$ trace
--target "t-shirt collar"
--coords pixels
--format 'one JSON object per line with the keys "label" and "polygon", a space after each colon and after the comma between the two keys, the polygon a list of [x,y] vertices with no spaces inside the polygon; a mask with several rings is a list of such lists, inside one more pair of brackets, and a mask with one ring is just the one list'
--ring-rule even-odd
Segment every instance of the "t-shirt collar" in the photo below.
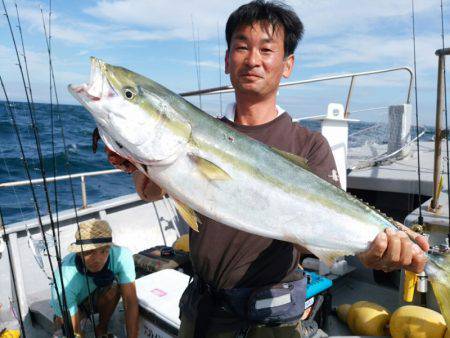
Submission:
{"label": "t-shirt collar", "polygon": [[[230,121],[233,122],[235,121],[235,117],[236,103],[234,102],[230,103],[226,106],[226,108],[224,114],[218,116],[221,117],[219,118],[224,117]],[[277,117],[284,113],[285,111],[283,108],[277,105],[276,106],[277,114],[276,118]]]}

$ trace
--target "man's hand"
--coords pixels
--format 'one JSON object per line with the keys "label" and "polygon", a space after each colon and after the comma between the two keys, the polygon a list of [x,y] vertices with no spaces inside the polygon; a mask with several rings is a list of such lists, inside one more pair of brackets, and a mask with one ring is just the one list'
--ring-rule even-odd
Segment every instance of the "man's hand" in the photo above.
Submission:
{"label": "man's hand", "polygon": [[105,151],[107,155],[108,159],[108,160],[114,167],[127,173],[132,173],[136,171],[137,169],[131,162],[117,154],[107,147],[105,145]]}
{"label": "man's hand", "polygon": [[424,253],[429,250],[429,245],[426,238],[414,232],[402,224],[396,223],[401,231],[397,231],[387,228],[384,232],[380,232],[370,246],[368,250],[359,254],[358,257],[365,266],[369,268],[381,270],[388,272],[402,268],[417,273],[422,272],[426,263],[426,257]]}
{"label": "man's hand", "polygon": [[127,173],[133,173],[133,179],[137,193],[141,199],[148,202],[152,202],[160,199],[163,197],[164,193],[162,189],[145,175],[139,171],[137,169],[132,163],[111,150],[107,147],[105,147],[105,151],[108,157],[108,160],[114,167]]}
{"label": "man's hand", "polygon": [[133,173],[133,180],[135,184],[136,191],[141,199],[148,202],[152,202],[160,199],[164,196],[164,192],[157,184],[150,180],[147,176],[140,172],[138,171]]}

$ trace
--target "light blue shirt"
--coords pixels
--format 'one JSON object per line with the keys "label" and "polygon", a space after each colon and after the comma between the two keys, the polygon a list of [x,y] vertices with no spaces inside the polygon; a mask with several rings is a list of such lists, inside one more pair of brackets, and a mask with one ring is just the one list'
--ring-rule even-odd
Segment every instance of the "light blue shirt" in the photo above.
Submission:
{"label": "light blue shirt", "polygon": [[[62,266],[62,272],[65,291],[67,304],[71,316],[75,315],[78,311],[78,305],[82,303],[89,295],[86,280],[86,276],[78,272],[75,263],[76,253],[71,253],[63,259]],[[109,263],[108,268],[114,273],[116,281],[120,284],[126,284],[136,281],[135,268],[132,254],[129,249],[122,247],[113,245],[110,249],[109,258]],[[55,285],[52,286],[50,304],[57,316],[62,316],[58,301],[56,294]],[[55,277],[58,287],[59,294],[62,295],[62,290],[58,270],[55,266]],[[89,285],[89,291],[92,293],[97,287],[94,283],[92,277],[88,277]],[[60,297],[62,304],[64,298]]]}

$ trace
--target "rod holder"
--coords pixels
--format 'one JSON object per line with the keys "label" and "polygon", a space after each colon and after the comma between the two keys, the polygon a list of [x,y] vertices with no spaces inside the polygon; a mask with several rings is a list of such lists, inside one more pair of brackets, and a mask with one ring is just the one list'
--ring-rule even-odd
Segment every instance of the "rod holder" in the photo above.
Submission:
{"label": "rod holder", "polygon": [[81,176],[80,178],[81,182],[81,186],[82,200],[82,209],[88,208],[87,207],[87,197],[86,184],[86,180],[85,176]]}
{"label": "rod holder", "polygon": [[435,55],[440,56],[450,55],[450,47],[446,48],[436,50]]}
{"label": "rod holder", "polygon": [[436,51],[435,53],[438,57],[438,67],[437,90],[435,133],[435,145],[434,160],[433,183],[433,197],[430,204],[430,210],[437,210],[439,206],[438,196],[439,194],[439,188],[441,164],[441,145],[443,137],[442,128],[442,117],[445,109],[444,105],[445,99],[445,81],[444,77],[445,73],[445,56],[450,54],[450,48],[445,48]]}

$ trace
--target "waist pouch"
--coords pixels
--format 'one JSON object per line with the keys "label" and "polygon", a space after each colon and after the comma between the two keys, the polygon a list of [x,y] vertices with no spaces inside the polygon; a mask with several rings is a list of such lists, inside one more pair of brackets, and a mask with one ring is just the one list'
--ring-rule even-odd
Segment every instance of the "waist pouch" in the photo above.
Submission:
{"label": "waist pouch", "polygon": [[295,281],[282,283],[255,288],[245,288],[225,289],[215,290],[195,277],[194,280],[188,287],[182,297],[180,303],[181,312],[185,313],[189,317],[196,317],[192,314],[197,312],[199,301],[201,299],[209,298],[208,303],[215,307],[232,314],[249,322],[254,324],[275,325],[283,324],[297,321],[301,316],[305,308],[307,278],[303,278]]}

